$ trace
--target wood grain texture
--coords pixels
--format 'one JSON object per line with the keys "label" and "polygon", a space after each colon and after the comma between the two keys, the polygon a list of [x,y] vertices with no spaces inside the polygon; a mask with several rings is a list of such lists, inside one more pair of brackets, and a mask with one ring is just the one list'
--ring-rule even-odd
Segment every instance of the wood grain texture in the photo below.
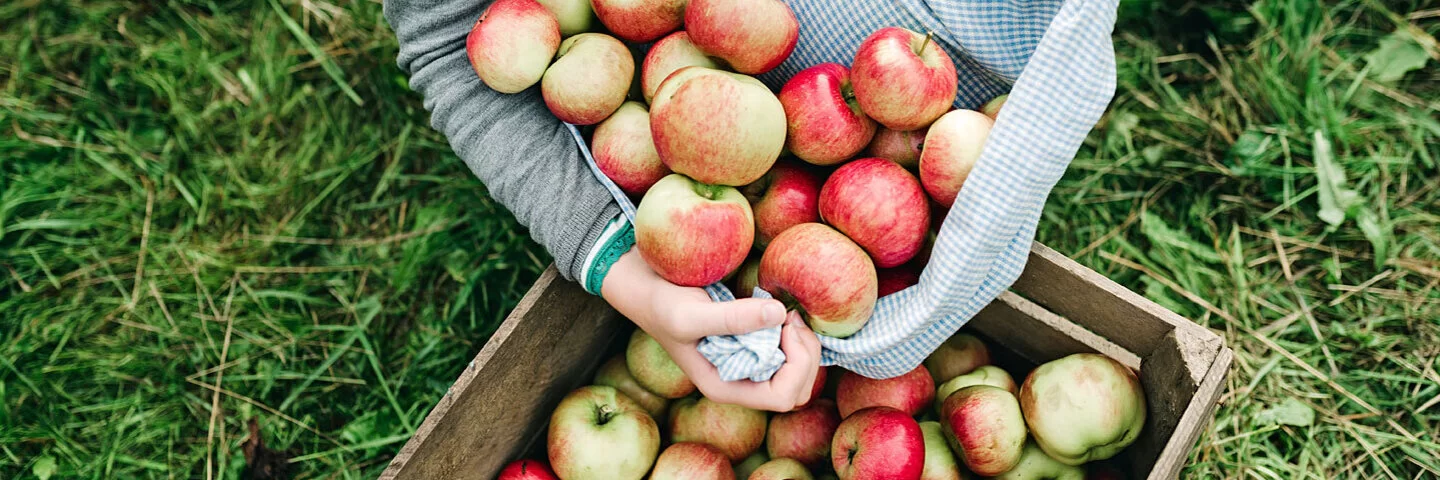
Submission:
{"label": "wood grain texture", "polygon": [[1140,368],[1140,359],[1137,355],[1067,319],[1059,316],[1012,292],[1004,292],[993,302],[976,315],[965,327],[976,331],[993,341],[1036,364],[1040,364],[1075,353],[1096,352],[1104,354],[1133,369]]}
{"label": "wood grain texture", "polygon": [[1140,437],[1131,448],[1132,472],[1154,474],[1152,467],[1167,455],[1185,456],[1191,443],[1177,452],[1170,449],[1175,436],[1186,437],[1193,433],[1180,430],[1182,420],[1196,402],[1213,404],[1214,398],[1206,399],[1197,395],[1220,353],[1221,345],[1216,336],[1208,331],[1176,328],[1162,338],[1160,345],[1142,360],[1139,377],[1146,393],[1147,413],[1144,429]]}
{"label": "wood grain texture", "polygon": [[1185,412],[1173,430],[1173,434],[1167,441],[1163,450],[1150,468],[1148,480],[1170,480],[1178,478],[1189,457],[1190,452],[1202,433],[1213,420],[1229,369],[1233,360],[1234,353],[1231,349],[1222,347],[1199,387],[1191,399]]}

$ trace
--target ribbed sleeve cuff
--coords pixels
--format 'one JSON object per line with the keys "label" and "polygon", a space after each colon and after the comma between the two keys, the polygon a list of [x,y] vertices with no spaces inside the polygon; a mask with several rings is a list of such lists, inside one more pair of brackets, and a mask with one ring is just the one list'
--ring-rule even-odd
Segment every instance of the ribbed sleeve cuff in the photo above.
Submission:
{"label": "ribbed sleeve cuff", "polygon": [[600,295],[603,280],[617,260],[634,245],[635,239],[633,227],[624,215],[616,215],[607,225],[600,235],[587,255],[581,273],[577,278],[585,290],[595,295]]}

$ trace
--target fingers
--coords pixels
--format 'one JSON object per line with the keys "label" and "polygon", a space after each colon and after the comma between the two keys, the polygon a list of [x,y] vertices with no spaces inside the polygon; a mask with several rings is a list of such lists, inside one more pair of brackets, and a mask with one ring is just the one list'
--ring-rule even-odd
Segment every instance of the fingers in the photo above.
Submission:
{"label": "fingers", "polygon": [[683,312],[676,313],[684,318],[679,319],[688,337],[695,339],[715,335],[738,335],[780,325],[786,321],[786,310],[781,302],[771,299],[749,298],[726,302],[697,302],[688,304]]}
{"label": "fingers", "polygon": [[781,348],[786,356],[785,364],[766,382],[756,382],[745,380],[728,382],[721,380],[717,369],[697,351],[693,343],[666,346],[672,357],[703,395],[716,402],[740,405],[749,408],[779,412],[792,411],[795,407],[807,403],[819,370],[821,347],[818,339],[797,314],[791,313],[785,322],[781,334]]}

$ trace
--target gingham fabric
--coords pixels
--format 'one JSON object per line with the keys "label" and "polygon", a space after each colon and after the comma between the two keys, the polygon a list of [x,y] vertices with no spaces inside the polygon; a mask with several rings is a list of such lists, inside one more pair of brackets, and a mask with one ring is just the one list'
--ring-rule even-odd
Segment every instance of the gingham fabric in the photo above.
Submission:
{"label": "gingham fabric", "polygon": [[[891,378],[909,371],[1015,281],[1024,266],[1045,199],[1110,101],[1115,88],[1115,61],[1111,37],[1118,0],[787,0],[801,23],[798,47],[783,65],[759,78],[777,92],[785,80],[804,68],[829,61],[849,66],[860,43],[875,30],[897,25],[922,33],[930,32],[956,63],[959,79],[957,107],[975,109],[991,98],[1008,91],[1010,95],[979,159],[942,226],[931,256],[918,285],[880,299],[869,322],[855,335],[844,339],[820,336],[823,365],[837,365],[870,378]],[[702,354],[716,365],[723,379],[765,381],[784,363],[778,327],[742,335],[708,337],[698,346]],[[595,174],[611,189],[625,214],[633,219],[634,205],[596,168],[579,131],[571,127]],[[716,302],[734,299],[723,284],[705,288]]]}

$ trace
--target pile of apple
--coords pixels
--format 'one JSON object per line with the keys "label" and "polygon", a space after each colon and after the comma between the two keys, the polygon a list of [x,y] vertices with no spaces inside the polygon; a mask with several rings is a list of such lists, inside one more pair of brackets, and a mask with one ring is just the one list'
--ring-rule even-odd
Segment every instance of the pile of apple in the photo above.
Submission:
{"label": "pile of apple", "polygon": [[592,385],[571,391],[550,416],[547,444],[548,462],[524,459],[510,463],[499,480],[610,479],[692,480],[811,480],[823,478],[846,480],[957,480],[979,476],[1013,480],[1074,480],[1123,478],[1109,460],[1137,439],[1145,421],[1146,403],[1139,383],[1133,371],[1101,354],[1075,354],[1036,367],[1018,387],[1008,371],[992,364],[988,346],[965,332],[951,337],[916,369],[893,379],[875,380],[835,367],[820,370],[809,403],[789,412],[773,414],[699,397],[694,386],[655,340],[637,329],[624,352],[600,367]]}
{"label": "pile of apple", "polygon": [[702,286],[725,280],[743,297],[758,286],[801,313],[816,333],[836,337],[853,336],[870,317],[877,298],[917,283],[934,235],[981,152],[1005,96],[976,111],[953,108],[958,86],[954,61],[928,36],[895,26],[874,32],[857,50],[851,69],[834,62],[813,66],[791,77],[777,94],[754,77],[780,66],[796,47],[799,24],[791,8],[779,0],[496,0],[476,23],[467,40],[467,53],[480,79],[497,92],[516,93],[538,84],[542,98],[555,117],[588,131],[590,148],[599,170],[639,203],[634,224],[637,250],[656,273],[679,286]]}

